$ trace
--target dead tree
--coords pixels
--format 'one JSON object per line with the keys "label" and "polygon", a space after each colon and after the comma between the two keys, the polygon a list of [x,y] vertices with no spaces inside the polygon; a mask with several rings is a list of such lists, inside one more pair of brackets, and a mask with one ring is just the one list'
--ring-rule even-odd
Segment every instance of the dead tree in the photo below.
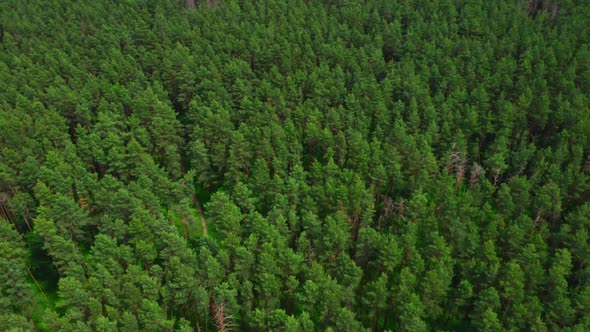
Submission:
{"label": "dead tree", "polygon": [[188,9],[194,9],[198,3],[198,0],[185,0],[185,4]]}
{"label": "dead tree", "polygon": [[216,326],[218,331],[223,332],[227,332],[232,330],[235,326],[232,318],[227,312],[225,306],[225,302],[222,301],[217,303],[213,302],[211,304],[211,312],[215,320]]}

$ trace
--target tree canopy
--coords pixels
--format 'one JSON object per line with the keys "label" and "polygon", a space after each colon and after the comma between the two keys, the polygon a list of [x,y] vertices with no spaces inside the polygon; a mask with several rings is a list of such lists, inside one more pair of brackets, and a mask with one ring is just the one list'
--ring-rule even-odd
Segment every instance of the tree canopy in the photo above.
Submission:
{"label": "tree canopy", "polygon": [[590,325],[590,7],[589,1],[478,1],[223,0],[211,1],[151,0],[40,1],[2,0],[0,8],[0,331],[589,331]]}

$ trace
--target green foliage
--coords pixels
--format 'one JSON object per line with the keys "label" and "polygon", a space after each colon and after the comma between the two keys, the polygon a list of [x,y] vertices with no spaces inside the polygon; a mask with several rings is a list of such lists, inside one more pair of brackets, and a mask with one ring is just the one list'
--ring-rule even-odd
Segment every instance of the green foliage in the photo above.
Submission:
{"label": "green foliage", "polygon": [[[21,236],[7,220],[0,219],[0,268],[3,272],[0,276],[0,313],[8,315],[14,312],[27,312],[26,307],[30,305],[32,293],[27,282],[27,252]],[[6,320],[17,319],[12,316],[6,316]]]}
{"label": "green foliage", "polygon": [[0,1],[0,326],[1,331],[425,331],[429,330],[502,331],[590,331],[590,140],[590,8],[587,1],[473,1],[341,1],[133,0],[123,1]]}

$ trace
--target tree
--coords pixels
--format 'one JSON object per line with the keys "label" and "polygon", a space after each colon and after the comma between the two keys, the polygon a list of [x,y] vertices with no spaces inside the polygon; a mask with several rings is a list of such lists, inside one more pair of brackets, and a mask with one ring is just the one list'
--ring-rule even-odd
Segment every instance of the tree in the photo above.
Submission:
{"label": "tree", "polygon": [[60,274],[62,276],[66,275],[69,270],[77,266],[82,262],[82,258],[72,239],[62,237],[58,234],[56,225],[51,221],[41,218],[37,218],[35,221],[35,232],[44,239],[44,249],[47,250],[48,254],[53,257],[53,262]]}
{"label": "tree", "polygon": [[222,240],[234,235],[239,237],[241,233],[240,225],[243,218],[239,207],[234,204],[230,196],[222,192],[218,192],[211,196],[211,201],[204,207],[208,212],[207,220],[209,220],[209,224],[215,227],[215,229],[220,235]]}
{"label": "tree", "polygon": [[546,315],[546,319],[552,328],[556,328],[570,325],[574,319],[575,311],[568,296],[568,286],[567,277],[571,274],[572,265],[570,252],[566,249],[559,249],[555,254],[552,265],[549,270],[547,282],[548,287],[547,298],[548,301]]}
{"label": "tree", "polygon": [[[30,303],[32,299],[32,293],[27,281],[27,267],[26,263],[27,253],[21,237],[10,223],[6,220],[0,218],[0,268],[3,272],[0,276],[0,313],[5,314],[9,314],[21,312],[26,312],[26,308]],[[18,319],[12,316],[6,316],[7,320]]]}

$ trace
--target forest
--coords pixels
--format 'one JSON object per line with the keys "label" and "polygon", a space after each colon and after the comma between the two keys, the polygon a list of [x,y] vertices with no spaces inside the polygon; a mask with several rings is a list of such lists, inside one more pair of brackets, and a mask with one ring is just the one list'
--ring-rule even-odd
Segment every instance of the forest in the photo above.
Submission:
{"label": "forest", "polygon": [[0,5],[0,331],[195,331],[334,331],[487,331],[590,331],[590,2],[586,0],[167,0],[1,0]]}

